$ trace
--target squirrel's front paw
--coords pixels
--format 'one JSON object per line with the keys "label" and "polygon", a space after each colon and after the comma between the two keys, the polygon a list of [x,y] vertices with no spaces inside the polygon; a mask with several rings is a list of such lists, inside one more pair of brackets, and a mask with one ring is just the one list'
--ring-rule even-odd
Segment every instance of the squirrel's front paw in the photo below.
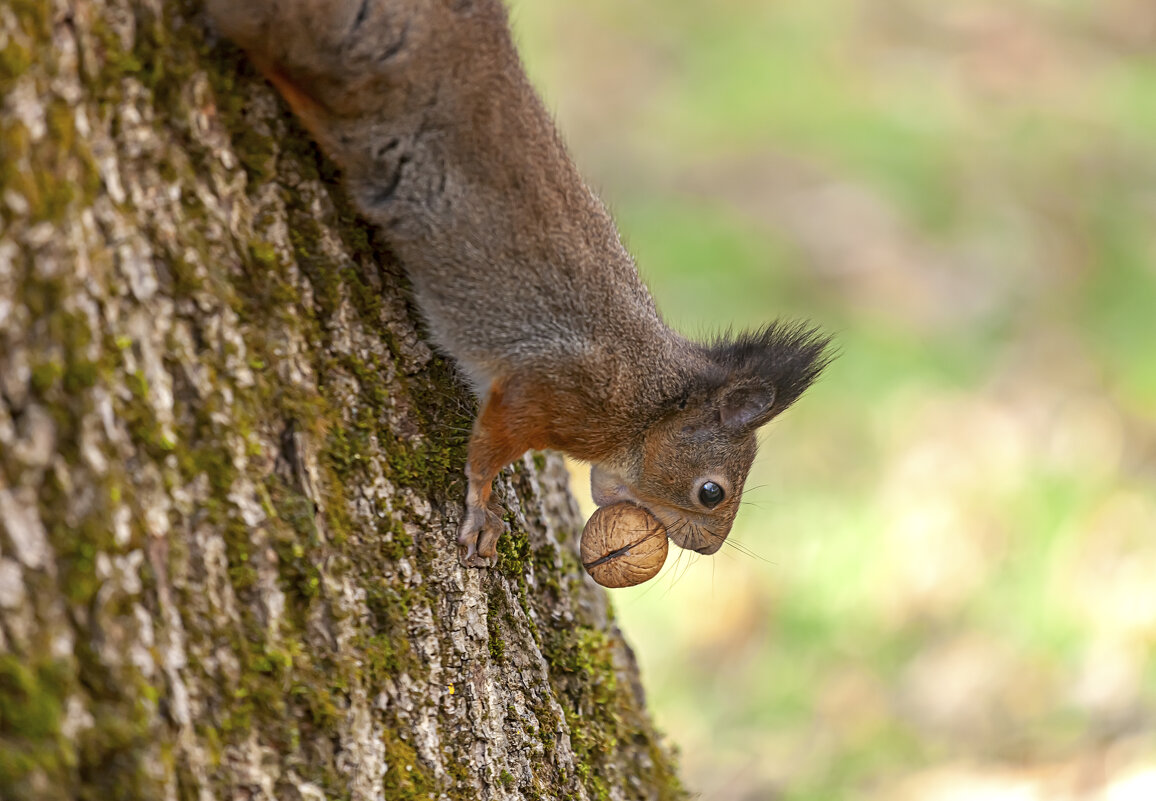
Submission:
{"label": "squirrel's front paw", "polygon": [[496,543],[503,530],[503,523],[499,516],[484,506],[469,506],[460,527],[458,536],[459,558],[462,565],[466,567],[490,567],[496,554]]}

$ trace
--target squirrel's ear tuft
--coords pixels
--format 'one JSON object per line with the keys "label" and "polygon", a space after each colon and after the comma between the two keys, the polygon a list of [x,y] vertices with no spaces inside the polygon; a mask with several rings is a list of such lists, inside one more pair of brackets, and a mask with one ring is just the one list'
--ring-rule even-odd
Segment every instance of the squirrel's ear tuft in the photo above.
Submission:
{"label": "squirrel's ear tuft", "polygon": [[830,339],[809,326],[774,323],[761,329],[741,333],[736,336],[723,335],[707,346],[712,360],[722,368],[726,377],[720,399],[720,414],[723,425],[729,428],[747,428],[760,426],[791,405],[814,381],[831,360]]}

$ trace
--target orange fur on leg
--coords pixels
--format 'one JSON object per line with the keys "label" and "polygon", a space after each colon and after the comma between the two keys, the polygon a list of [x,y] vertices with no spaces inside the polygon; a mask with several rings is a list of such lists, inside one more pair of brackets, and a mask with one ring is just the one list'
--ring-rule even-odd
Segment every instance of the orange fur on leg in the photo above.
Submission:
{"label": "orange fur on leg", "polygon": [[458,537],[463,563],[469,565],[487,562],[496,554],[496,543],[501,531],[501,522],[489,507],[494,479],[503,468],[531,449],[545,447],[548,442],[547,418],[541,405],[527,406],[520,382],[513,380],[496,380],[490,387],[475,425],[469,445],[466,469],[468,485],[465,516]]}

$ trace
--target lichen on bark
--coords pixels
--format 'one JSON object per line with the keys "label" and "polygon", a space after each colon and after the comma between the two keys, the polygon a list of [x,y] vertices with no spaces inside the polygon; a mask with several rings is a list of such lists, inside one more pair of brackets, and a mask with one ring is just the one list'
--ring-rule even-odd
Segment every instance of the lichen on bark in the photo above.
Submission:
{"label": "lichen on bark", "polygon": [[154,0],[8,0],[0,14],[0,797],[18,799],[207,798],[672,799],[684,797],[668,754],[648,719],[631,652],[608,616],[607,596],[580,571],[574,549],[579,523],[559,459],[530,454],[497,482],[511,527],[494,570],[463,570],[452,548],[473,402],[450,366],[424,343],[400,265],[349,208],[329,166],[241,56],[209,34],[197,3]]}

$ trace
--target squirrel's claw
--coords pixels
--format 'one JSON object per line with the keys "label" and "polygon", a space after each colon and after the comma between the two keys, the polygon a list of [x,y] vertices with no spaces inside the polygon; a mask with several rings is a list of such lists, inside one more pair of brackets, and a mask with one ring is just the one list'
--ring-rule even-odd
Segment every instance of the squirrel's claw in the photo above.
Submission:
{"label": "squirrel's claw", "polygon": [[483,568],[491,566],[496,555],[496,543],[504,528],[500,517],[485,507],[468,507],[465,517],[460,525],[458,537],[459,560],[463,566]]}

